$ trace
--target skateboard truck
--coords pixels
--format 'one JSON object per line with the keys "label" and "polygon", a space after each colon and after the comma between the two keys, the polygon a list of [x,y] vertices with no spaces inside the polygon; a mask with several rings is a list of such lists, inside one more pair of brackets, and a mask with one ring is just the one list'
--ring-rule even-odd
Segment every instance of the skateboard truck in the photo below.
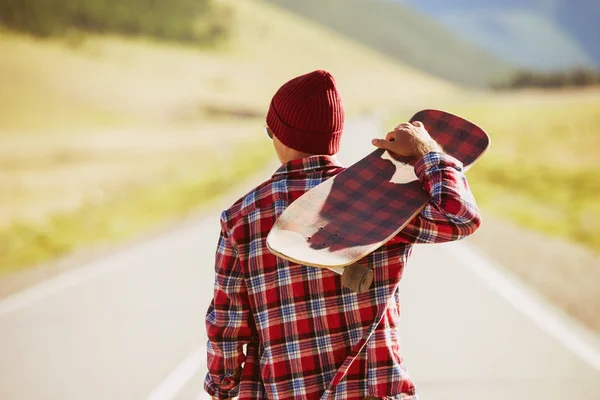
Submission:
{"label": "skateboard truck", "polygon": [[370,268],[357,264],[352,264],[352,265],[345,267],[342,274],[342,286],[343,286],[360,294],[365,292],[369,289],[372,284],[373,280],[373,272]]}

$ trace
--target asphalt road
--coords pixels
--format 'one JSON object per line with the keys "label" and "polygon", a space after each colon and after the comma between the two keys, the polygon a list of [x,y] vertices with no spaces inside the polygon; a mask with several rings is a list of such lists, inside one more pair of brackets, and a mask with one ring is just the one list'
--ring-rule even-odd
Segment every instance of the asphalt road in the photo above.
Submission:
{"label": "asphalt road", "polygon": [[[0,400],[161,399],[205,399],[201,385],[205,372],[205,349],[204,316],[212,294],[213,260],[218,231],[218,214],[235,199],[229,196],[203,217],[184,224],[179,228],[89,263],[0,302]],[[600,355],[596,342],[580,332],[569,320],[558,316],[481,256],[461,243],[418,247],[408,265],[402,285],[402,315],[403,354],[423,399],[600,399]],[[347,165],[370,150],[369,139],[380,130],[370,117],[349,123],[341,157]],[[237,196],[268,175],[271,169],[238,189]]]}

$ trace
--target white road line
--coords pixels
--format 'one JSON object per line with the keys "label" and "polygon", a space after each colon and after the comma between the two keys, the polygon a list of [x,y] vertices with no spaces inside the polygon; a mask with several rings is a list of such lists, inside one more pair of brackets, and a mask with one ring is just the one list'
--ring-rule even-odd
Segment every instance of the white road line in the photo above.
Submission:
{"label": "white road line", "polygon": [[147,400],[165,400],[174,399],[183,388],[192,378],[201,367],[206,365],[206,350],[202,347],[187,356],[165,379],[148,397]]}
{"label": "white road line", "polygon": [[[530,319],[547,334],[561,343],[581,359],[596,370],[600,372],[600,353],[596,347],[588,342],[565,322],[565,318],[560,317],[546,306],[521,284],[506,273],[498,266],[464,243],[455,242],[444,245],[457,259],[461,260],[463,265],[471,270],[524,315]],[[578,324],[573,321],[573,325]]]}

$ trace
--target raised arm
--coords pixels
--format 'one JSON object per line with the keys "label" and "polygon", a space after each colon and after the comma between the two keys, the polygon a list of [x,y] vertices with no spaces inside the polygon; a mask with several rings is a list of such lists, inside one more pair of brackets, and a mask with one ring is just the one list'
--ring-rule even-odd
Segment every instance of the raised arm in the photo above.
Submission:
{"label": "raised arm", "polygon": [[420,122],[399,124],[395,130],[387,134],[386,139],[374,139],[373,144],[380,148],[388,150],[393,156],[412,157],[417,160],[414,166],[416,174],[423,186],[430,196],[430,201],[421,213],[416,216],[397,236],[394,240],[407,243],[438,243],[461,239],[475,232],[481,223],[481,218],[475,201],[469,187],[460,162],[451,156],[444,154],[440,146],[433,140]]}

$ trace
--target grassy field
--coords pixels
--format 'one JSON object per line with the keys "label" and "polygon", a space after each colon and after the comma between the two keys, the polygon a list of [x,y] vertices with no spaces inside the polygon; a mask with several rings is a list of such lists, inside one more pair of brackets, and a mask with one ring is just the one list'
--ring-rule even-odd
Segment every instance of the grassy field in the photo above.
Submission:
{"label": "grassy field", "polygon": [[476,104],[460,106],[450,109],[475,121],[490,132],[493,144],[489,153],[469,174],[476,196],[483,207],[497,215],[511,219],[526,227],[584,245],[600,253],[600,204],[597,197],[600,192],[600,152],[600,137],[597,132],[600,127],[600,90],[560,93],[536,93],[494,96]]}
{"label": "grassy field", "polygon": [[[391,60],[277,8],[261,2],[243,2],[220,0],[232,7],[232,47],[207,51],[188,47],[109,37],[89,36],[77,46],[59,39],[39,40],[0,31],[0,226],[0,275],[35,265],[63,254],[98,244],[122,239],[188,213],[268,161],[269,144],[261,130],[271,96],[281,84],[295,75],[320,68],[329,69],[336,77],[350,114],[388,104],[403,103],[437,94],[449,94],[453,86]],[[405,91],[390,89],[401,86]]]}
{"label": "grassy field", "polygon": [[9,1],[0,3],[0,24],[14,31],[26,33],[38,37],[67,37],[72,41],[77,41],[79,36],[86,33],[111,33],[126,36],[146,37],[158,40],[184,42],[202,47],[214,46],[226,39],[228,31],[228,10],[218,6],[214,0],[172,0],[167,4],[150,0],[87,0],[83,2],[76,0],[27,0],[25,1]]}
{"label": "grassy field", "polygon": [[[253,140],[240,143],[237,148],[232,148],[231,154],[219,157],[215,155],[198,158],[195,163],[187,163],[187,169],[174,169],[150,184],[140,184],[113,192],[105,199],[91,200],[72,210],[49,215],[40,223],[14,223],[0,230],[0,276],[40,262],[61,256],[82,248],[100,245],[121,240],[151,229],[176,217],[180,219],[204,206],[231,188],[233,182],[243,180],[259,168],[273,161],[272,150],[263,140]],[[235,153],[235,160],[231,159]]]}

